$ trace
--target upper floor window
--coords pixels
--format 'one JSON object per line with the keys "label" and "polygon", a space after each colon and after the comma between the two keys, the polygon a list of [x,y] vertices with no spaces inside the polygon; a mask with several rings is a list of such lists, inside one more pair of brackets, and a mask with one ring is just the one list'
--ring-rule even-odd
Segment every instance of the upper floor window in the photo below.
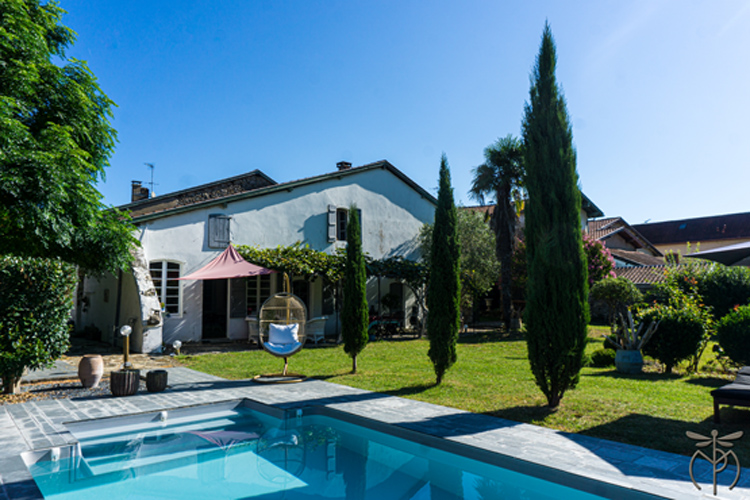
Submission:
{"label": "upper floor window", "polygon": [[231,217],[220,214],[209,215],[208,224],[208,246],[211,248],[226,248],[230,242],[230,223]]}
{"label": "upper floor window", "polygon": [[[333,205],[328,205],[328,242],[341,241],[346,241],[347,237],[348,218],[349,210],[344,208],[338,208]],[[357,213],[359,217],[360,227],[362,227],[362,214],[361,210],[357,209]]]}
{"label": "upper floor window", "polygon": [[181,310],[181,304],[180,283],[177,279],[181,273],[181,265],[175,262],[161,261],[154,261],[150,263],[149,270],[160,302],[163,306],[165,311],[170,314],[179,314]]}
{"label": "upper floor window", "polygon": [[337,219],[336,227],[337,241],[346,241],[347,237],[348,210],[339,208],[336,213],[336,221]]}

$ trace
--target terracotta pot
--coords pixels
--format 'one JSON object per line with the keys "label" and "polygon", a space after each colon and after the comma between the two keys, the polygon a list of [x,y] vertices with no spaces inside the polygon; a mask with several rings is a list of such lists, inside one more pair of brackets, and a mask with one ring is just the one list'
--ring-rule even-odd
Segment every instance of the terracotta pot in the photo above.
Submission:
{"label": "terracotta pot", "polygon": [[639,350],[631,350],[617,349],[615,360],[616,370],[619,372],[629,374],[637,374],[642,372],[642,368],[644,363],[642,355]]}
{"label": "terracotta pot", "polygon": [[82,385],[85,388],[93,388],[97,387],[104,373],[104,367],[102,355],[84,355],[81,359],[78,366],[78,375]]}
{"label": "terracotta pot", "polygon": [[155,370],[147,372],[146,383],[148,392],[160,392],[166,389],[167,385],[168,373],[166,370]]}
{"label": "terracotta pot", "polygon": [[110,390],[113,396],[126,396],[136,394],[138,390],[140,382],[140,370],[119,370],[111,372],[110,377]]}

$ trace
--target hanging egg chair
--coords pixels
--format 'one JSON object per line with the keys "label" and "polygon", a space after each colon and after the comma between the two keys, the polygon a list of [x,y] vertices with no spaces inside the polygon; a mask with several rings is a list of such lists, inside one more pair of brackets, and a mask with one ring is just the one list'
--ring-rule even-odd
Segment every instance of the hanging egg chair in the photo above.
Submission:
{"label": "hanging egg chair", "polygon": [[[294,294],[287,292],[282,292],[269,297],[262,306],[259,313],[259,338],[262,348],[271,355],[285,359],[282,374],[256,376],[255,380],[262,382],[284,382],[299,381],[303,376],[288,373],[288,358],[297,353],[303,348],[306,337],[305,329],[307,318],[307,310],[303,301]],[[284,278],[288,283],[288,278]]]}

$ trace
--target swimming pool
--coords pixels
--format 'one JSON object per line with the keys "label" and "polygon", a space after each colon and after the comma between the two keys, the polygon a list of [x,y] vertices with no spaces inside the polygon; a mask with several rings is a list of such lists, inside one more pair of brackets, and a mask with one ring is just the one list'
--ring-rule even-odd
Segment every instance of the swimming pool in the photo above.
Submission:
{"label": "swimming pool", "polygon": [[596,499],[595,491],[607,497],[645,498],[614,486],[592,485],[583,478],[572,476],[561,482],[582,485],[588,492],[474,459],[445,440],[348,416],[326,408],[284,411],[246,401],[71,424],[69,429],[79,442],[76,446],[29,453],[24,457],[37,484],[46,499],[109,500],[140,498],[219,499],[404,499],[425,500],[517,498],[530,499]]}

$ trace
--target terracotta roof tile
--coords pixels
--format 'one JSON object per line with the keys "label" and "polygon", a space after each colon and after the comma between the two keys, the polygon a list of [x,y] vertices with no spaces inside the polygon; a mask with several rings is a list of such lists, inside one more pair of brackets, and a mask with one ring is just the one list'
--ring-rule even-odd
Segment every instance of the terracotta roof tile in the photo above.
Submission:
{"label": "terracotta roof tile", "polygon": [[[672,269],[677,269],[688,266],[685,264],[678,264],[676,265],[665,265],[626,267],[615,268],[615,273],[617,277],[623,277],[628,279],[636,285],[652,285],[665,282],[666,272]],[[702,268],[711,266],[713,263],[691,263],[692,266],[698,266]]]}

